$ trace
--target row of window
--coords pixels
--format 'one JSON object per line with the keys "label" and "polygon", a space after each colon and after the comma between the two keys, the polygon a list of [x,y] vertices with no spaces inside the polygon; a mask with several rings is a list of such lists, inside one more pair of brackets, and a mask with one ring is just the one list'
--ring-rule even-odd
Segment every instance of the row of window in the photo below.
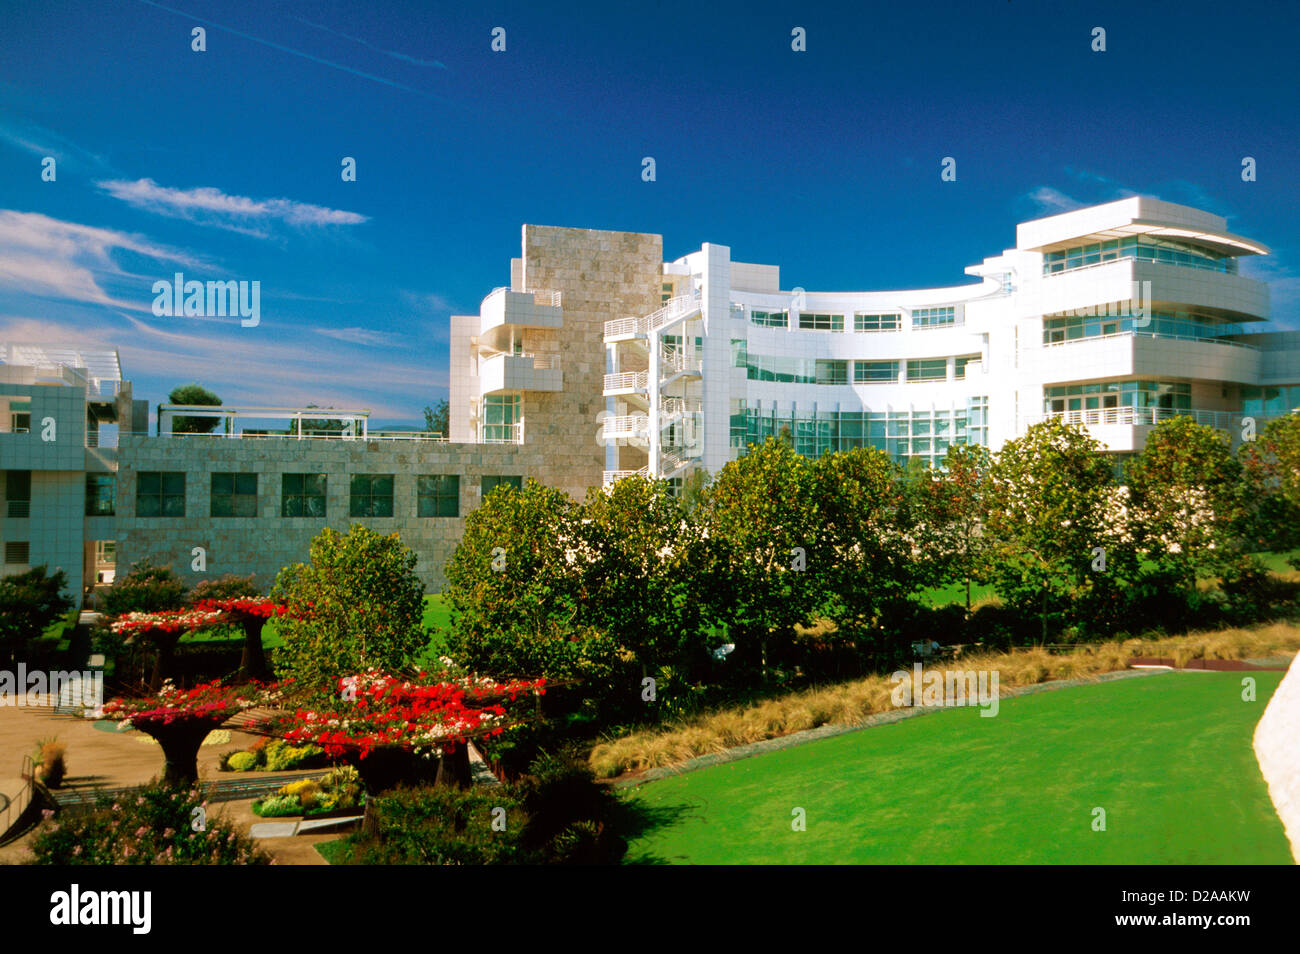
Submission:
{"label": "row of window", "polygon": [[[888,313],[863,313],[853,314],[853,331],[859,333],[899,331],[902,326],[902,313]],[[912,326],[917,329],[956,325],[956,306],[946,307],[918,309],[912,310]],[[846,314],[799,312],[799,330],[843,332],[845,328]],[[789,315],[787,311],[776,311],[750,310],[750,322],[765,327],[789,328]]]}
{"label": "row of window", "polygon": [[1049,275],[1110,261],[1132,259],[1165,263],[1235,274],[1237,270],[1237,260],[1202,247],[1174,241],[1143,236],[1131,236],[1125,238],[1087,244],[1044,254],[1043,275]]}
{"label": "row of window", "polygon": [[1050,344],[1112,334],[1132,334],[1155,337],[1168,336],[1209,339],[1243,333],[1247,330],[1241,324],[1217,322],[1182,313],[1154,311],[1143,318],[1132,314],[1075,316],[1045,318],[1043,324],[1043,344]]}
{"label": "row of window", "polygon": [[[140,517],[186,517],[186,474],[182,472],[140,472],[137,476],[136,515]],[[259,474],[249,472],[215,472],[211,474],[210,516],[214,518],[254,517],[258,515]],[[280,512],[282,517],[324,518],[327,514],[328,475],[317,473],[286,473],[281,475]],[[349,517],[382,518],[395,516],[395,474],[358,474],[350,476],[349,499]],[[456,475],[419,475],[416,481],[416,514],[420,517],[460,517],[460,478]],[[481,479],[481,490],[484,498],[501,485],[522,489],[523,479],[519,476],[485,475]],[[105,485],[97,482],[93,498],[98,506]],[[87,506],[89,514],[92,501],[92,485],[87,477]],[[107,512],[112,514],[111,501]]]}
{"label": "row of window", "polygon": [[987,396],[971,397],[965,409],[875,412],[867,410],[777,414],[756,409],[738,408],[731,416],[731,445],[743,452],[751,444],[761,443],[769,436],[789,438],[797,454],[812,457],[825,453],[873,446],[888,453],[899,463],[918,457],[933,466],[941,465],[950,446],[960,444],[988,444]]}
{"label": "row of window", "polygon": [[1150,407],[1180,410],[1191,410],[1191,384],[1150,381],[1110,381],[1045,388],[1045,411],[1052,412],[1105,409],[1126,406],[1145,408]]}
{"label": "row of window", "polygon": [[[900,360],[870,361],[839,359],[814,359],[777,355],[749,354],[743,341],[733,340],[733,366],[746,368],[748,380],[826,385],[846,385],[851,379],[854,384],[894,384],[899,382],[901,366]],[[907,359],[905,379],[908,383],[939,382],[947,380],[948,358]],[[964,380],[968,363],[981,360],[979,355],[961,355],[954,358],[954,376],[956,380]]]}

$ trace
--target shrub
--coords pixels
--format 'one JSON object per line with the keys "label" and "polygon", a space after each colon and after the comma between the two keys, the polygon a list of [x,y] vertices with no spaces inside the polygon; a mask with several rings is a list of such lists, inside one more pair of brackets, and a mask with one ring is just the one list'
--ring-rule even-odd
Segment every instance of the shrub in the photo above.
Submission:
{"label": "shrub", "polygon": [[40,778],[48,788],[59,788],[66,775],[65,746],[55,740],[51,740],[42,744],[40,752]]}
{"label": "shrub", "polygon": [[106,615],[118,616],[131,612],[154,612],[179,609],[184,606],[187,587],[184,581],[177,577],[170,567],[159,567],[145,559],[134,564],[126,575],[116,581],[102,599],[102,610]]}
{"label": "shrub", "polygon": [[303,813],[303,806],[298,797],[294,795],[275,794],[256,800],[252,806],[253,813],[261,817],[280,817],[300,815]]}
{"label": "shrub", "polygon": [[235,752],[227,760],[228,769],[232,771],[251,771],[257,769],[257,756],[250,752]]}
{"label": "shrub", "polygon": [[230,750],[220,755],[218,762],[218,771],[229,771],[233,770],[229,763],[230,759],[235,755],[242,754],[240,750]]}
{"label": "shrub", "polygon": [[[120,794],[116,802],[110,795],[101,796],[95,809],[89,812],[43,822],[31,844],[36,865],[139,865],[202,864],[207,865],[270,864],[270,858],[228,820],[208,814],[202,790],[155,783]],[[195,823],[200,818],[204,821],[196,830]]]}
{"label": "shrub", "polygon": [[265,771],[283,771],[301,768],[309,768],[323,763],[325,758],[323,749],[313,745],[295,746],[283,740],[276,739],[264,747],[265,759]]}
{"label": "shrub", "polygon": [[41,565],[22,573],[0,579],[0,652],[18,652],[27,640],[39,637],[43,631],[73,607],[73,603],[64,592],[68,585],[66,575],[62,570],[49,575],[47,566]]}

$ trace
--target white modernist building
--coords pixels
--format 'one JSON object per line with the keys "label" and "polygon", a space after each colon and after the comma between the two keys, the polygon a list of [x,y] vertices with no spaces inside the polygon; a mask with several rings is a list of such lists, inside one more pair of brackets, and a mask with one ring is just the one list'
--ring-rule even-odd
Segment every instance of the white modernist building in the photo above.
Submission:
{"label": "white modernist building", "polygon": [[1264,333],[1270,307],[1268,285],[1238,274],[1240,258],[1269,253],[1261,243],[1232,234],[1220,216],[1149,198],[1135,197],[1019,224],[1016,246],[965,270],[983,281],[953,287],[883,292],[824,292],[782,288],[778,267],[732,261],[729,248],[711,244],[664,266],[663,307],[650,315],[612,319],[604,325],[608,370],[604,380],[607,481],[636,470],[674,478],[700,466],[713,473],[767,435],[787,433],[801,454],[875,445],[901,461],[917,458],[938,465],[952,443],[979,443],[995,449],[1050,414],[1082,424],[1117,456],[1140,451],[1152,426],[1169,415],[1188,415],[1239,436],[1243,416],[1262,421],[1300,406],[1300,333]]}

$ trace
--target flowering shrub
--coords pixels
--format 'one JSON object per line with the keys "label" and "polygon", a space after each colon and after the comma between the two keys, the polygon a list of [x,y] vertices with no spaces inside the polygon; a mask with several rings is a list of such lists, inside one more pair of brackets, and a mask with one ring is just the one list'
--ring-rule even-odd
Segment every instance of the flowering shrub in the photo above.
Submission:
{"label": "flowering shrub", "polygon": [[[271,864],[271,859],[229,821],[206,814],[207,804],[198,787],[176,787],[155,784],[121,794],[115,802],[111,796],[103,796],[93,811],[43,822],[31,845],[38,865],[70,865]],[[195,830],[196,818],[203,818],[202,830]]]}
{"label": "flowering shrub", "polygon": [[178,635],[224,624],[229,621],[221,611],[210,609],[187,609],[156,612],[132,612],[125,614],[111,624],[111,631],[118,634],[149,636],[156,634]]}
{"label": "flowering shrub", "polygon": [[156,695],[140,698],[111,700],[103,706],[104,718],[119,722],[119,730],[135,728],[152,735],[158,727],[175,725],[219,724],[242,710],[266,703],[275,697],[273,689],[255,683],[234,687],[223,687],[219,680],[189,689],[176,688],[169,680],[165,682]]}
{"label": "flowering shrub", "polygon": [[287,606],[264,597],[237,597],[221,599],[202,599],[195,603],[194,610],[198,612],[215,612],[234,615],[245,615],[265,619],[286,614],[288,610]]}
{"label": "flowering shrub", "polygon": [[286,740],[318,744],[331,756],[354,755],[363,760],[378,748],[405,749],[426,757],[434,757],[472,737],[498,734],[511,723],[504,706],[491,700],[513,701],[523,694],[543,694],[546,680],[512,680],[505,682],[469,675],[448,681],[432,682],[405,680],[372,670],[359,675],[339,678],[338,686],[342,703],[338,709],[296,710],[293,727],[283,733]]}

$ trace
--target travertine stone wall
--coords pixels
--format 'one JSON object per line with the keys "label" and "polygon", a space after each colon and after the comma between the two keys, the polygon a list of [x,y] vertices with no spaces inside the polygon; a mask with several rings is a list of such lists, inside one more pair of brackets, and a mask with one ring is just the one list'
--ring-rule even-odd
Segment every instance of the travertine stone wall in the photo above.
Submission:
{"label": "travertine stone wall", "polygon": [[1289,670],[1272,696],[1264,714],[1256,728],[1253,745],[1261,771],[1268,785],[1270,796],[1282,821],[1291,844],[1293,856],[1300,864],[1300,654],[1292,662]]}
{"label": "travertine stone wall", "polygon": [[564,387],[561,392],[527,392],[523,395],[526,446],[543,448],[539,481],[565,490],[581,500],[589,487],[602,485],[606,450],[597,442],[597,415],[604,410],[603,383],[605,368],[604,322],[612,319],[648,315],[659,307],[663,265],[661,235],[527,225],[523,226],[523,278],[526,289],[559,290],[562,296],[563,326],[559,331],[538,334],[537,351],[550,351],[552,346],[541,338],[553,336],[561,356]]}
{"label": "travertine stone wall", "polygon": [[[444,585],[443,567],[463,534],[465,515],[480,505],[482,475],[531,477],[544,472],[542,446],[415,443],[406,441],[345,441],[334,439],[233,439],[213,436],[164,438],[122,435],[117,486],[118,567],[121,574],[142,557],[171,566],[191,583],[228,573],[256,574],[259,583],[268,587],[282,566],[307,560],[310,541],[325,525],[343,531],[355,521],[382,533],[396,533],[420,558],[416,570],[432,592]],[[143,470],[186,473],[186,517],[136,517],[137,474]],[[254,518],[214,518],[210,514],[212,472],[253,472],[258,474],[258,516]],[[327,473],[326,518],[281,517],[282,475],[286,473]],[[393,518],[350,518],[350,479],[353,474],[391,474],[395,476]],[[451,474],[460,476],[460,517],[454,518],[417,517],[417,475]],[[193,547],[206,549],[206,573],[191,570]]]}

